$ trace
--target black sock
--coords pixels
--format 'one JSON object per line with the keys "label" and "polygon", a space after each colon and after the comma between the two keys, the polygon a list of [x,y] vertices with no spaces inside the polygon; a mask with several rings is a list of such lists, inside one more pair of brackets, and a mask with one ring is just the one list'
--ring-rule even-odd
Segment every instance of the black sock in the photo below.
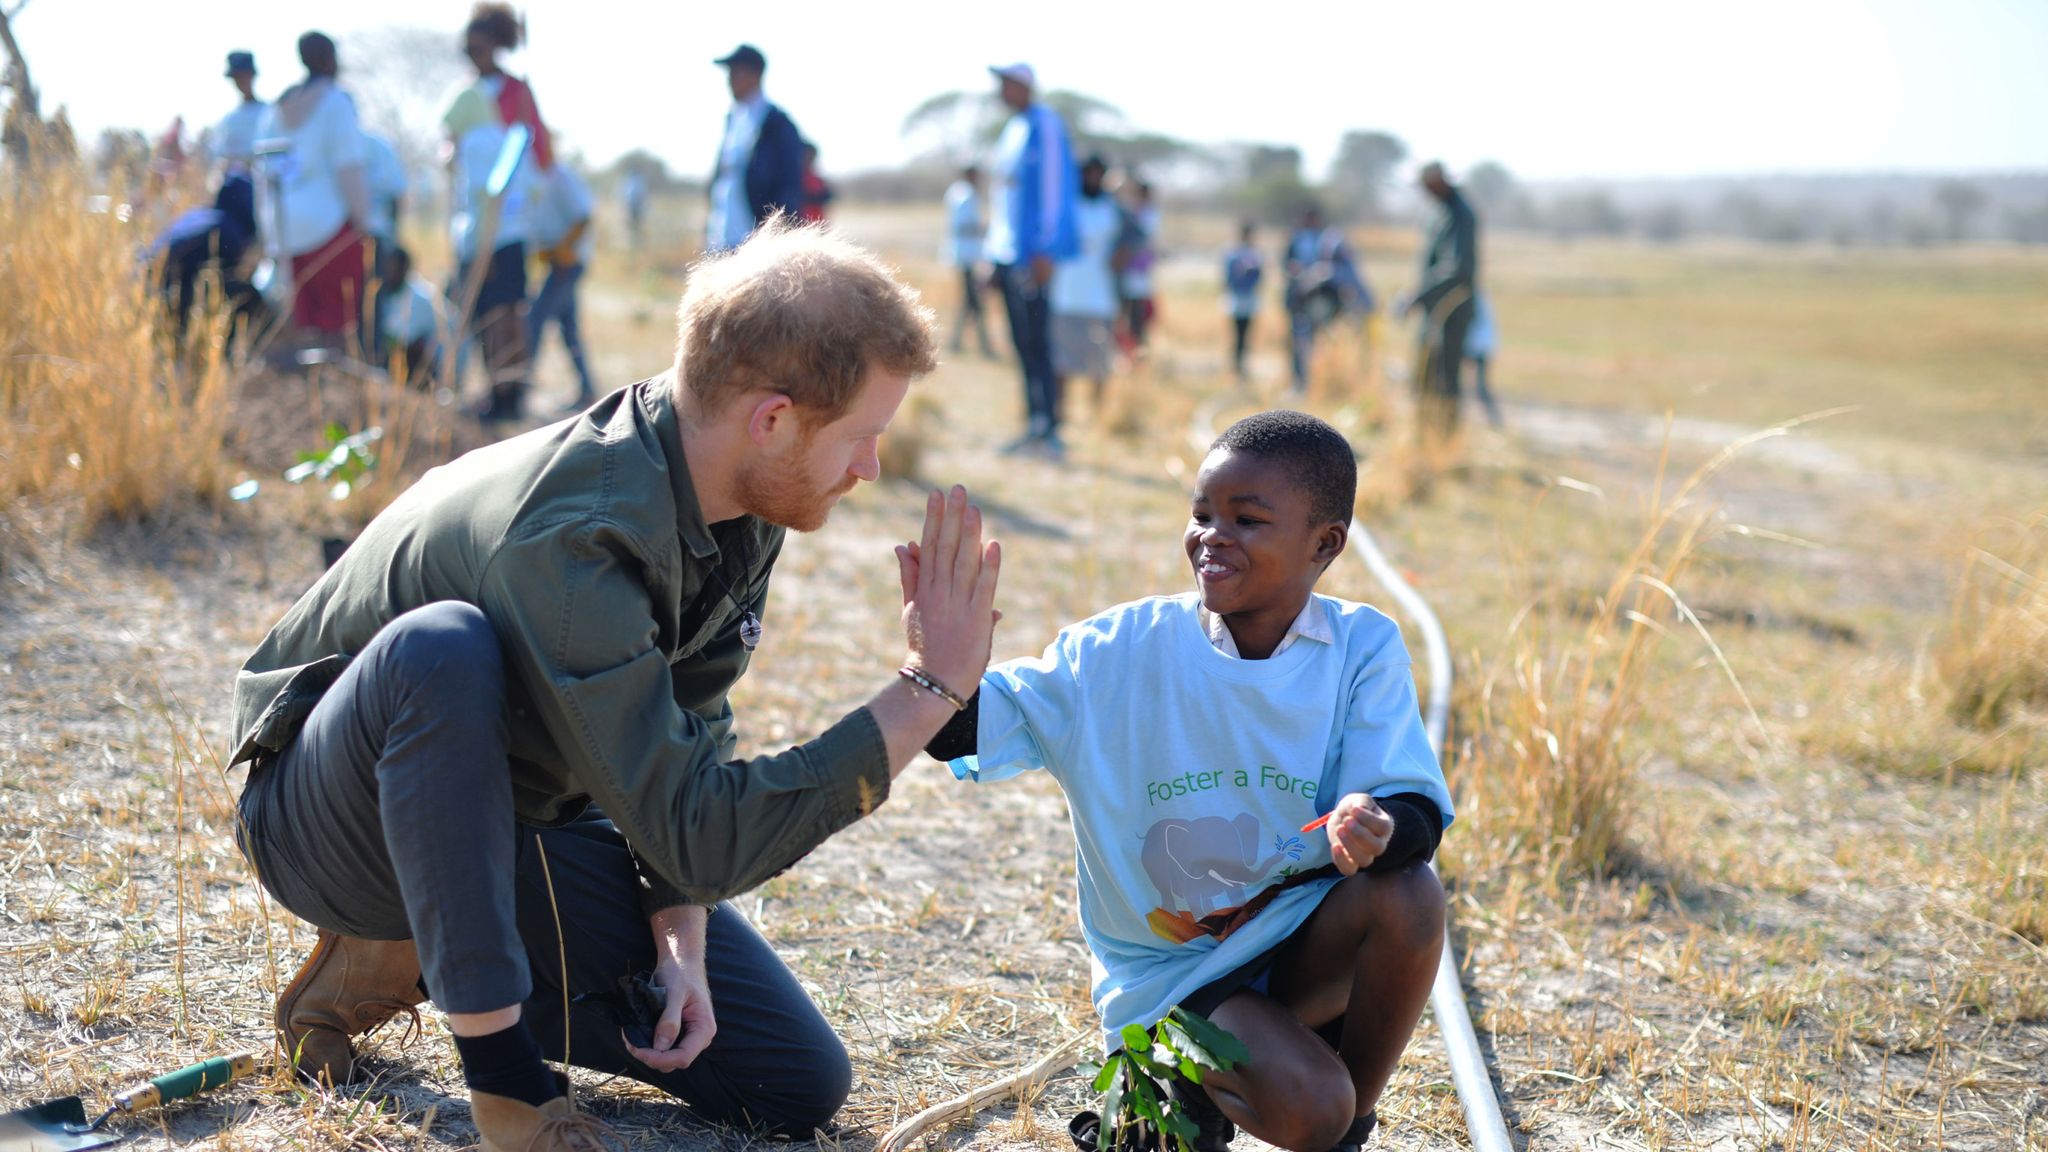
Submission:
{"label": "black sock", "polygon": [[556,1076],[543,1061],[541,1050],[522,1020],[499,1032],[473,1037],[455,1036],[454,1040],[463,1066],[464,1080],[471,1089],[522,1101],[537,1107],[564,1094]]}

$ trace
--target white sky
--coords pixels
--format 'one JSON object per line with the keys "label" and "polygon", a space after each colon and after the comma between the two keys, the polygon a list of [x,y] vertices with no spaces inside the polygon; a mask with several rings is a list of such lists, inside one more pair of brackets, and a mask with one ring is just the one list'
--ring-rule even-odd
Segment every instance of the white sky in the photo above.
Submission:
{"label": "white sky", "polygon": [[[828,171],[892,165],[906,157],[900,122],[922,98],[947,89],[988,87],[987,63],[1029,60],[1046,86],[1078,89],[1120,106],[1136,125],[1200,141],[1253,140],[1298,144],[1318,176],[1343,130],[1375,127],[1401,136],[1417,157],[1439,156],[1457,168],[1494,158],[1525,178],[1886,170],[2048,169],[2048,3],[2043,0],[1548,0],[1141,4],[1102,0],[969,5],[941,0],[889,3],[534,0],[526,6],[533,43],[510,63],[533,81],[544,115],[596,164],[643,146],[686,175],[709,168],[727,99],[714,58],[746,39],[768,55],[767,90],[820,146]],[[214,121],[234,99],[220,71],[227,49],[255,51],[266,97],[296,78],[295,35],[312,26],[337,36],[394,23],[446,27],[450,53],[469,6],[461,0],[356,0],[330,5],[293,0],[30,0],[15,26],[47,108],[64,103],[84,136],[110,124],[158,130],[179,112],[193,126]]]}

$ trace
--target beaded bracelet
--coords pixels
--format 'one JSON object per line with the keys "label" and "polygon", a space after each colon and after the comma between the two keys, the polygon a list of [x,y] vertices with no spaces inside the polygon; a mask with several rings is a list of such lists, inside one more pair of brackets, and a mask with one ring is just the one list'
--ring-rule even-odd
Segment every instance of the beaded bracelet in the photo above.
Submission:
{"label": "beaded bracelet", "polygon": [[942,698],[958,711],[964,711],[967,707],[967,701],[936,680],[914,667],[906,665],[898,670],[900,676]]}

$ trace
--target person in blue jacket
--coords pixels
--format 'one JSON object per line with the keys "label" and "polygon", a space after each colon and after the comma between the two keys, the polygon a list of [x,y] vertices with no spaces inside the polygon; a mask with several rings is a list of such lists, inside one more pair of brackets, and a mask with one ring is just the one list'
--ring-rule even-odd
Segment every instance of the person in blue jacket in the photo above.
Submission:
{"label": "person in blue jacket", "polygon": [[989,165],[989,228],[982,248],[1004,299],[1024,383],[1028,423],[1025,434],[1005,447],[1005,453],[1034,452],[1059,460],[1065,453],[1059,434],[1059,397],[1051,350],[1048,290],[1056,262],[1079,255],[1076,207],[1079,181],[1066,126],[1055,111],[1036,99],[1036,75],[1029,64],[990,68],[1000,83],[1000,99],[1012,112],[999,138]]}
{"label": "person in blue jacket", "polygon": [[784,110],[768,101],[761,90],[766,64],[764,55],[752,45],[744,44],[714,62],[726,68],[733,105],[728,111],[721,146],[711,183],[706,235],[706,251],[722,251],[739,246],[757,226],[778,212],[799,216],[803,202],[803,142],[796,126]]}

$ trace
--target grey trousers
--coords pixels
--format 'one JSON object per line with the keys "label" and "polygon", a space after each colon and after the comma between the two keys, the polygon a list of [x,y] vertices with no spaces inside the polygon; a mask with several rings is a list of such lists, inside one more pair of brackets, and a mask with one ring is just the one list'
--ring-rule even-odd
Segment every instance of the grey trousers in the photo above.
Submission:
{"label": "grey trousers", "polygon": [[304,728],[281,753],[254,767],[240,801],[238,840],[274,899],[320,928],[362,938],[416,941],[427,991],[444,1012],[480,1012],[518,1003],[544,1051],[560,1060],[565,1037],[575,1065],[642,1081],[678,1097],[707,1119],[801,1138],[827,1126],[850,1090],[851,1070],[843,1045],[782,961],[737,911],[720,904],[707,920],[707,970],[718,1033],[689,1069],[660,1074],[631,1057],[607,1008],[594,1002],[563,1008],[563,993],[606,992],[622,976],[653,968],[653,935],[639,905],[639,883],[625,839],[596,809],[562,828],[525,827],[515,820],[506,752],[504,662],[495,632],[480,608],[444,601],[399,616],[374,637],[311,713]]}

